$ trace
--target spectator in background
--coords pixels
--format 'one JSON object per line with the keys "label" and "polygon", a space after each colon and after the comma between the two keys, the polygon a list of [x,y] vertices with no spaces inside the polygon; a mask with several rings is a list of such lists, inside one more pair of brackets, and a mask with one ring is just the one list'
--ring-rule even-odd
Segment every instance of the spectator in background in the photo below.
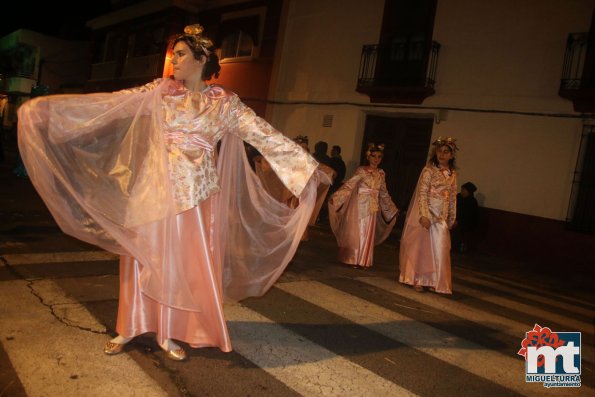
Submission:
{"label": "spectator in background", "polygon": [[[323,141],[318,141],[315,146],[315,152],[313,155],[314,159],[319,158],[318,170],[321,174],[320,179],[321,182],[318,186],[317,193],[317,197],[314,209],[310,219],[309,225],[314,225],[318,219],[328,219],[327,198],[328,192],[335,177],[336,173],[328,164],[330,162],[330,158],[326,153],[329,145]],[[304,150],[309,151],[307,136],[298,136],[293,140],[305,149]],[[296,197],[292,197],[289,203],[290,208],[295,208],[299,201]],[[309,241],[309,234],[307,228],[302,237],[301,241]],[[322,177],[323,173],[327,177]]]}
{"label": "spectator in background", "polygon": [[341,157],[341,150],[340,146],[334,145],[331,150],[331,156],[329,161],[329,165],[334,172],[335,176],[326,196],[323,204],[321,208],[320,215],[317,221],[321,223],[328,224],[329,219],[328,208],[328,201],[331,195],[338,190],[341,186],[343,182],[345,175],[346,171],[346,167],[344,162]]}
{"label": "spectator in background", "polygon": [[461,253],[466,252],[469,248],[469,240],[479,223],[479,210],[478,203],[474,195],[477,188],[472,182],[467,182],[461,186],[460,193],[457,194],[456,213],[456,224],[452,231],[452,249]]}
{"label": "spectator in background", "polygon": [[315,145],[314,150],[313,157],[320,163],[330,166],[331,160],[327,153],[328,149],[328,143],[323,141],[318,141]]}
{"label": "spectator in background", "polygon": [[330,190],[329,195],[335,192],[341,185],[345,177],[346,171],[346,165],[341,156],[341,147],[337,145],[333,145],[331,151],[330,167],[335,170],[336,174],[335,180],[334,180]]}

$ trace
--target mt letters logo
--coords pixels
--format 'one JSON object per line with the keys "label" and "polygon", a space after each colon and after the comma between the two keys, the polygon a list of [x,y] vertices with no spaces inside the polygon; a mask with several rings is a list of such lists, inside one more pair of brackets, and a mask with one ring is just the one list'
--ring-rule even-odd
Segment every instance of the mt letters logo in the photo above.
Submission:
{"label": "mt letters logo", "polygon": [[526,361],[526,382],[542,382],[544,387],[581,387],[581,332],[552,332],[550,328],[535,324],[534,328],[526,333],[521,345],[518,355],[524,356]]}

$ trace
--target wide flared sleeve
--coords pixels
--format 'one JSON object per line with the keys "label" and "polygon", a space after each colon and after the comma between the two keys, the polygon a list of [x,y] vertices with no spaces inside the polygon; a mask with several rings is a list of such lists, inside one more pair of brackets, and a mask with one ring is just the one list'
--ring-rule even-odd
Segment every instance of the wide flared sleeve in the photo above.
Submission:
{"label": "wide flared sleeve", "polygon": [[[217,206],[215,210],[217,218],[212,227],[215,233],[217,252],[223,265],[221,276],[223,293],[226,301],[237,301],[248,297],[264,295],[281,275],[293,257],[315,206],[318,183],[318,172],[307,180],[299,196],[299,204],[293,209],[269,194],[260,181],[259,177],[251,168],[246,155],[242,141],[235,135],[229,134],[222,141],[218,165],[221,189],[216,202]],[[290,175],[278,174],[278,178],[287,180]],[[302,161],[307,162],[306,158],[300,155]]]}
{"label": "wide flared sleeve", "polygon": [[447,224],[449,228],[452,228],[456,220],[456,207],[457,185],[457,175],[454,171],[450,182],[449,191],[449,204]]}
{"label": "wide flared sleeve", "polygon": [[374,238],[374,244],[378,245],[385,241],[389,236],[396,223],[398,210],[387,190],[386,185],[385,174],[383,170],[379,170],[380,180],[378,191],[378,204],[379,210],[376,216],[377,220]]}
{"label": "wide flared sleeve", "polygon": [[330,198],[328,204],[329,219],[330,225],[339,247],[357,247],[360,236],[359,229],[357,226],[360,216],[360,207],[359,202],[360,200],[359,189],[362,184],[365,173],[362,167],[358,167],[354,175],[345,182]]}
{"label": "wide flared sleeve", "polygon": [[398,214],[398,209],[396,205],[393,201],[388,192],[386,185],[385,176],[384,172],[382,172],[382,179],[381,183],[379,187],[379,193],[378,198],[379,202],[379,206],[384,217],[387,222],[389,222]]}
{"label": "wide flared sleeve", "polygon": [[430,220],[432,219],[429,208],[429,193],[431,186],[431,170],[426,166],[422,171],[417,187],[418,203],[418,208],[419,214],[418,219],[421,217],[425,217]]}
{"label": "wide flared sleeve", "polygon": [[238,98],[234,96],[234,110],[238,120],[238,126],[236,133],[239,137],[254,147],[262,154],[278,177],[291,193],[298,197],[317,168],[318,164],[314,158],[293,141],[278,131],[263,119],[257,116],[254,111],[244,104]]}
{"label": "wide flared sleeve", "polygon": [[163,247],[172,247],[180,238],[175,222],[176,210],[169,177],[167,153],[164,148],[162,108],[163,97],[172,87],[170,81],[164,81],[153,87],[136,91],[79,95],[63,95],[40,97],[26,103],[19,110],[19,149],[32,182],[60,227],[65,233],[114,253],[133,256],[143,264],[140,283],[143,293],[162,304],[188,310],[201,311],[200,297],[187,282],[186,275],[172,272],[167,264],[179,262],[178,253]]}
{"label": "wide flared sleeve", "polygon": [[356,189],[362,179],[365,175],[365,172],[362,167],[358,167],[355,172],[354,175],[345,182],[343,184],[331,197],[329,204],[332,202],[332,206],[335,211],[342,207]]}
{"label": "wide flared sleeve", "polygon": [[160,111],[161,95],[156,91],[152,93],[146,92],[125,94],[106,93],[79,95],[59,95],[35,98],[22,105],[19,110],[19,148],[32,182],[56,218],[70,224],[77,232],[79,239],[87,232],[92,236],[95,232],[72,221],[71,215],[95,218],[94,213],[117,225],[125,227],[133,227],[167,217],[169,212],[169,190],[160,186],[167,177],[167,164],[162,142]]}
{"label": "wide flared sleeve", "polygon": [[[217,166],[220,182],[220,192],[217,197],[215,213],[218,217],[213,225],[217,241],[215,245],[223,263],[221,276],[223,295],[227,301],[237,301],[247,297],[264,295],[281,275],[295,254],[315,206],[318,187],[322,180],[323,174],[316,172],[318,163],[306,152],[294,142],[284,136],[242,103],[233,93],[229,98],[231,119],[228,125],[229,133],[222,138]],[[242,139],[262,153],[267,172],[274,171],[275,175],[292,194],[298,197],[296,207],[290,207],[269,193],[250,166]]]}

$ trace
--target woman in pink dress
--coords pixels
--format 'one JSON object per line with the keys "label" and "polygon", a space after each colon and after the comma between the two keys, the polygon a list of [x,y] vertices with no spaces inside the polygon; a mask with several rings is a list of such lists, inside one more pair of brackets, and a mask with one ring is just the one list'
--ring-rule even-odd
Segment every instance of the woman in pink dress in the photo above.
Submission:
{"label": "woman in pink dress", "polygon": [[[133,337],[148,332],[155,333],[157,342],[172,360],[185,360],[186,352],[174,340],[182,341],[193,347],[215,346],[226,352],[233,350],[223,312],[223,299],[236,300],[264,294],[281,274],[294,254],[315,204],[317,180],[312,177],[318,163],[307,153],[260,118],[234,94],[218,86],[205,84],[220,68],[212,42],[202,35],[201,25],[190,25],[173,42],[173,79],[159,79],[142,87],[110,93],[40,97],[25,103],[19,110],[19,147],[33,183],[64,232],[120,255],[120,296],[116,329],[118,336],[107,343],[103,351],[109,355],[118,354]],[[254,146],[264,157],[287,189],[300,199],[300,205],[292,210],[264,193],[248,162],[242,140]]]}
{"label": "woman in pink dress", "polygon": [[428,163],[421,172],[406,218],[400,245],[400,271],[399,282],[413,286],[417,292],[424,292],[424,286],[435,292],[447,294],[452,293],[451,278],[450,243],[450,235],[449,231],[455,223],[456,212],[457,176],[455,169],[455,153],[458,149],[454,138],[440,138],[433,142]]}
{"label": "woman in pink dress", "polygon": [[339,247],[338,261],[357,267],[368,268],[373,265],[373,254],[374,246],[380,244],[387,238],[395,224],[398,211],[387,190],[384,171],[378,167],[383,157],[384,145],[376,145],[371,143],[366,153],[369,165],[358,167],[354,175],[339,188],[329,199],[329,219]]}

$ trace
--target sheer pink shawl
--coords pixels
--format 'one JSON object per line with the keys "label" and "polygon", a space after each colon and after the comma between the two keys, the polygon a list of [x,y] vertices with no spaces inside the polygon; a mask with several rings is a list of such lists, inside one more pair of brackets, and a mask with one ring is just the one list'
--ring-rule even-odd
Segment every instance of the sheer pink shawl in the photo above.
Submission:
{"label": "sheer pink shawl", "polygon": [[[163,83],[153,90],[145,91],[39,97],[25,103],[19,110],[19,149],[32,182],[60,227],[65,233],[114,253],[130,255],[138,259],[145,267],[140,282],[143,292],[161,303],[181,309],[201,311],[200,303],[186,279],[193,279],[165,263],[176,263],[175,242],[181,240],[175,225],[176,212],[168,172],[162,125],[161,100],[171,85]],[[287,208],[273,199],[261,188],[256,176],[249,166],[241,139],[227,133],[222,141],[218,164],[221,191],[213,197],[214,209],[208,227],[213,243],[213,253],[225,298],[236,300],[264,294],[282,273],[293,256],[314,207],[316,198],[317,179],[312,177],[300,195],[300,205],[294,209]]]}

